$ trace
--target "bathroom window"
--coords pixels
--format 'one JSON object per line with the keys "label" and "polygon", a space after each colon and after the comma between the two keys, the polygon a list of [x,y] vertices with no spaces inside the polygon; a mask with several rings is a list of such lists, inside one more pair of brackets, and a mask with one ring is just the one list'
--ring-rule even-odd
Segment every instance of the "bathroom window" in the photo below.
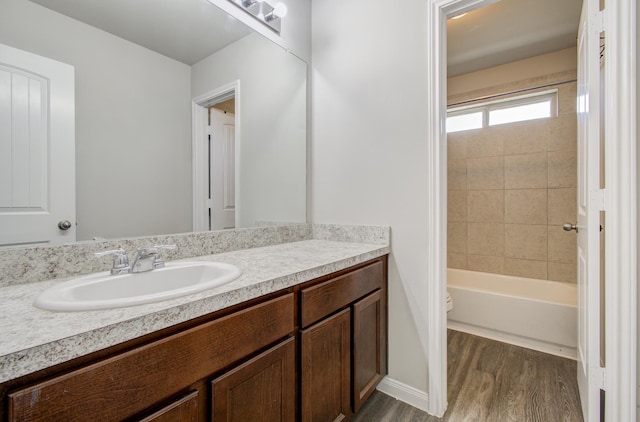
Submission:
{"label": "bathroom window", "polygon": [[548,118],[557,116],[557,90],[552,90],[505,99],[472,104],[467,106],[451,108],[448,112],[446,126],[447,133],[451,133],[468,130],[477,129],[509,123]]}

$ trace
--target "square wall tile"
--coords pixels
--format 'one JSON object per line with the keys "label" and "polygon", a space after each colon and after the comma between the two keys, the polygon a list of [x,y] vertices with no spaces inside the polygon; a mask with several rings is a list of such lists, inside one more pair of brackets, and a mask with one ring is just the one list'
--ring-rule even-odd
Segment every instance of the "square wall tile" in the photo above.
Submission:
{"label": "square wall tile", "polygon": [[460,254],[448,252],[447,257],[447,268],[463,269],[467,269],[467,254]]}
{"label": "square wall tile", "polygon": [[466,160],[462,159],[463,160],[448,160],[448,174],[447,176],[448,190],[466,190],[467,180],[467,169]]}
{"label": "square wall tile", "polygon": [[467,191],[467,218],[469,222],[481,222],[504,223],[504,190],[483,190],[481,191]]}
{"label": "square wall tile", "polygon": [[498,132],[500,137],[504,137],[504,155],[510,155],[543,152],[547,151],[547,140],[549,133],[549,126],[548,119],[537,120],[505,124],[493,127]]}
{"label": "square wall tile", "polygon": [[451,253],[455,253],[464,254],[467,252],[467,227],[466,223],[451,222],[448,223],[447,238],[447,251]]}
{"label": "square wall tile", "polygon": [[577,236],[574,231],[568,232],[563,230],[563,228],[559,225],[552,226],[548,226],[548,261],[553,262],[565,263],[572,264],[576,264],[577,246]]}
{"label": "square wall tile", "polygon": [[548,202],[546,189],[527,189],[523,190],[505,190],[505,223],[532,224],[547,224],[547,210]]}
{"label": "square wall tile", "polygon": [[456,133],[452,133],[447,135],[447,154],[448,160],[464,159],[467,158],[467,141],[466,136],[463,135],[463,132],[458,132]]}
{"label": "square wall tile", "polygon": [[558,188],[577,187],[577,154],[576,150],[561,150],[557,151],[548,152],[548,188]]}
{"label": "square wall tile", "polygon": [[560,115],[576,113],[577,86],[577,82],[573,82],[564,84],[558,86],[558,114]]}
{"label": "square wall tile", "polygon": [[552,118],[549,122],[549,136],[547,140],[547,151],[566,150],[576,150],[577,146],[577,118],[575,113],[571,114],[567,114]]}
{"label": "square wall tile", "polygon": [[475,157],[475,158],[482,157],[492,157],[501,156],[504,154],[503,139],[495,136],[494,133],[493,128],[483,128],[483,129],[468,132],[470,135],[467,141],[467,153],[468,158]]}
{"label": "square wall tile", "polygon": [[504,172],[503,157],[486,157],[484,158],[471,158],[467,159],[467,190],[479,190],[504,189]]}
{"label": "square wall tile", "polygon": [[549,74],[548,77],[548,82],[561,82],[577,78],[577,68],[573,68],[575,69],[566,70]]}
{"label": "square wall tile", "polygon": [[467,222],[467,191],[448,191],[447,205],[448,221],[453,222]]}
{"label": "square wall tile", "polygon": [[547,261],[547,253],[548,245],[547,238],[548,234],[546,225],[505,224],[505,257],[520,259],[543,261]]}
{"label": "square wall tile", "polygon": [[566,223],[575,223],[577,219],[576,198],[576,188],[561,188],[557,189],[548,189],[548,225],[559,225],[561,226]]}
{"label": "square wall tile", "polygon": [[548,278],[549,280],[565,282],[570,283],[576,283],[577,277],[576,275],[577,271],[576,264],[569,264],[561,263],[549,262],[549,271]]}
{"label": "square wall tile", "polygon": [[504,185],[506,189],[526,189],[547,188],[547,153],[532,153],[530,154],[513,155],[504,157]]}
{"label": "square wall tile", "polygon": [[503,256],[504,250],[504,224],[498,223],[467,223],[467,253],[471,254],[487,256]]}
{"label": "square wall tile", "polygon": [[521,277],[531,278],[545,280],[547,279],[547,262],[543,261],[525,260],[521,259],[505,258],[504,263],[504,274]]}
{"label": "square wall tile", "polygon": [[469,270],[499,274],[503,274],[504,261],[503,257],[486,256],[478,255],[467,255],[467,266]]}

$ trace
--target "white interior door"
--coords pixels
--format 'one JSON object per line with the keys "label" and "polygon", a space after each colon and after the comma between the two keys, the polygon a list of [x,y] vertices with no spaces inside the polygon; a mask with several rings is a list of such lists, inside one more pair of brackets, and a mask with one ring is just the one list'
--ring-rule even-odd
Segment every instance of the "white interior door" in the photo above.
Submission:
{"label": "white interior door", "polygon": [[74,70],[72,66],[4,45],[0,44],[0,246],[41,243],[63,243],[75,240],[75,140]]}
{"label": "white interior door", "polygon": [[603,386],[603,371],[601,367],[600,346],[600,212],[603,208],[603,193],[600,189],[600,91],[599,39],[600,31],[597,24],[599,16],[599,5],[597,0],[584,0],[578,38],[578,92],[577,105],[578,127],[578,146],[577,239],[578,309],[578,383],[584,418],[585,422],[600,421],[600,390]]}
{"label": "white interior door", "polygon": [[211,131],[210,146],[210,164],[211,220],[211,230],[234,228],[235,224],[235,117],[233,113],[225,112],[215,108],[210,108]]}

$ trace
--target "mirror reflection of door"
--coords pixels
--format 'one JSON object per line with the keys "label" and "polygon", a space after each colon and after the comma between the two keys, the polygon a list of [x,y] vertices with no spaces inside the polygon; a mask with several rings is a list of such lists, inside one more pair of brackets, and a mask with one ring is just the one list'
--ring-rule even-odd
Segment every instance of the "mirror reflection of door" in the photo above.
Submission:
{"label": "mirror reflection of door", "polygon": [[210,127],[209,144],[210,158],[209,162],[210,188],[210,198],[209,221],[210,230],[235,228],[235,102],[232,98],[209,108],[209,117]]}
{"label": "mirror reflection of door", "polygon": [[75,116],[74,93],[74,68],[69,65],[21,50],[0,44],[0,246],[10,246],[30,244],[57,244],[75,241]]}

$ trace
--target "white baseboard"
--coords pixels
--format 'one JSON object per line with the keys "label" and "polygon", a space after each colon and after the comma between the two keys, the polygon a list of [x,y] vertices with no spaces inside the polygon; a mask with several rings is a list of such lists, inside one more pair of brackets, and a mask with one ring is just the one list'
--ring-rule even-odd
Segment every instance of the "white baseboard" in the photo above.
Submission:
{"label": "white baseboard", "polygon": [[377,387],[378,390],[388,395],[426,412],[428,407],[428,395],[424,392],[390,378],[386,376]]}
{"label": "white baseboard", "polygon": [[553,355],[574,360],[577,360],[577,349],[572,347],[564,346],[533,339],[486,328],[471,325],[455,321],[448,321],[446,328],[486,338],[517,346],[534,350]]}

